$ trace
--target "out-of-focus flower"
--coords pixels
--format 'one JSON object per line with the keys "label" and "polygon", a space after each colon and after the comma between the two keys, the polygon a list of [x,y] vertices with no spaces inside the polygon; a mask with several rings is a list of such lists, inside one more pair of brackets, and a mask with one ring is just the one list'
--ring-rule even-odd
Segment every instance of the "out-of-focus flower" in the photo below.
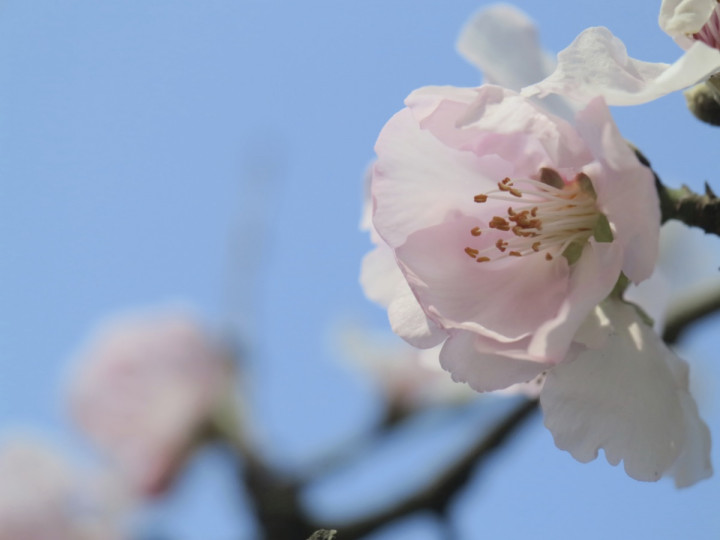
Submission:
{"label": "out-of-focus flower", "polygon": [[526,86],[545,78],[553,71],[555,64],[554,56],[544,50],[540,45],[536,26],[526,14],[513,6],[505,4],[499,4],[481,9],[471,17],[461,30],[457,43],[457,50],[465,59],[477,67],[483,74],[485,83],[493,84],[517,91]]}
{"label": "out-of-focus flower", "polygon": [[609,299],[595,309],[575,338],[587,348],[577,348],[570,356],[569,361],[549,371],[540,398],[545,417],[545,424],[552,433],[558,447],[568,451],[579,461],[587,462],[597,458],[599,448],[603,448],[607,459],[613,466],[622,461],[628,475],[641,481],[654,481],[665,475],[674,477],[676,487],[686,487],[712,475],[710,459],[710,435],[707,427],[699,417],[697,407],[688,389],[688,366],[668,348],[652,329],[645,324],[633,306],[614,299]]}
{"label": "out-of-focus flower", "polygon": [[340,357],[352,366],[370,377],[380,386],[389,402],[403,410],[408,411],[428,406],[461,403],[477,397],[477,393],[465,385],[454,382],[449,373],[441,368],[438,362],[439,347],[419,351],[391,334],[373,332],[358,326],[347,326],[339,331],[337,338],[337,346]]}
{"label": "out-of-focus flower", "polygon": [[603,96],[609,105],[634,105],[648,102],[675,91],[683,89],[703,81],[720,70],[720,7],[716,0],[663,0],[659,20],[660,26],[685,49],[685,54],[673,64],[644,62],[629,57],[623,43],[605,27],[595,27],[584,30],[570,46],[558,54],[558,64],[555,71],[546,79],[525,89],[524,95],[541,97],[556,93],[580,102],[587,102],[597,96]]}
{"label": "out-of-focus flower", "polygon": [[216,405],[231,381],[228,358],[224,352],[190,317],[177,311],[150,315],[129,316],[109,322],[99,329],[81,354],[77,372],[70,389],[70,400],[72,412],[77,422],[87,435],[118,464],[139,492],[145,495],[159,494],[167,488],[212,414]]}
{"label": "out-of-focus flower", "polygon": [[588,313],[610,293],[621,272],[637,283],[650,275],[656,259],[659,212],[651,171],[640,164],[617,131],[604,104],[599,99],[577,115],[575,127],[511,91],[488,85],[478,89],[426,88],[416,91],[406,100],[407,108],[394,116],[384,128],[375,147],[379,158],[373,170],[374,227],[393,251],[412,296],[395,300],[394,330],[413,345],[426,348],[445,341],[440,361],[455,377],[484,392],[527,381],[564,359],[576,331]]}
{"label": "out-of-focus flower", "polygon": [[123,538],[121,519],[126,502],[119,489],[97,476],[82,476],[49,448],[28,438],[5,439],[0,448],[0,540],[110,540]]}

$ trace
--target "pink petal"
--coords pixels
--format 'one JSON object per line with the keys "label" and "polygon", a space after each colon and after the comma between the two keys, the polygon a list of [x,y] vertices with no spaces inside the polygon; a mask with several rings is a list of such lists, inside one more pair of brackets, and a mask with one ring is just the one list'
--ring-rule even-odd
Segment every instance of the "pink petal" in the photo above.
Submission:
{"label": "pink petal", "polygon": [[469,245],[482,249],[486,243],[492,246],[494,241],[488,234],[474,239],[469,231],[479,223],[478,219],[458,215],[439,225],[421,230],[409,236],[407,242],[396,250],[398,260],[416,296],[426,311],[434,314],[443,327],[457,327],[465,322],[474,322],[482,333],[495,338],[497,333],[509,339],[518,339],[536,330],[542,322],[552,318],[558,310],[567,292],[568,266],[564,257],[547,262],[541,254],[525,256],[520,258],[511,257],[498,261],[478,263],[464,252]]}
{"label": "pink petal", "polygon": [[529,347],[529,355],[544,358],[553,363],[563,362],[576,333],[583,323],[588,313],[611,292],[619,276],[622,261],[619,246],[614,243],[600,244],[591,239],[584,249],[582,255],[573,267],[567,294],[553,316],[546,322],[538,327]]}
{"label": "pink petal", "polygon": [[382,131],[376,145],[378,160],[373,171],[372,192],[376,206],[373,220],[376,228],[386,242],[392,247],[402,244],[411,232],[442,222],[450,209],[465,209],[469,211],[474,208],[473,196],[479,192],[492,188],[498,181],[512,172],[511,165],[494,156],[480,157],[448,147],[427,131],[421,129],[409,109],[403,109],[388,122]]}
{"label": "pink petal", "polygon": [[633,282],[638,283],[652,275],[658,255],[660,214],[658,198],[652,171],[641,164],[618,130],[607,107],[600,98],[596,98],[583,110],[578,113],[576,120],[577,129],[594,154],[597,163],[585,169],[585,173],[591,177],[596,193],[599,208],[613,226],[616,240],[624,245],[623,265],[622,270]]}
{"label": "pink petal", "polygon": [[411,290],[407,282],[403,282],[401,286],[396,290],[396,294],[388,309],[388,315],[392,330],[413,346],[424,349],[438,345],[447,338],[447,333],[426,315]]}
{"label": "pink petal", "polygon": [[567,168],[578,169],[589,160],[590,154],[575,130],[568,122],[551,114],[544,108],[507,89],[490,85],[485,85],[476,90],[475,100],[468,102],[467,89],[450,94],[447,88],[428,87],[417,90],[407,98],[406,103],[412,110],[420,124],[448,146],[486,156],[495,154],[515,166],[509,175],[518,176],[528,176],[536,174],[540,167],[550,164],[557,168]]}
{"label": "pink petal", "polygon": [[550,367],[548,364],[515,358],[494,353],[500,346],[471,332],[457,330],[452,332],[442,349],[440,355],[440,360],[442,367],[451,373],[454,380],[458,382],[466,382],[475,390],[481,392],[503,389],[515,384],[524,383],[533,379]]}

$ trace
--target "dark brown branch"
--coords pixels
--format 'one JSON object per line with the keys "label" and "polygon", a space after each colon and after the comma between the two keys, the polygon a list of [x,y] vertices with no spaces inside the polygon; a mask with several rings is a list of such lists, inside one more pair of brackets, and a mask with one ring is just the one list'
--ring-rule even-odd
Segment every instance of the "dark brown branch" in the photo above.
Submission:
{"label": "dark brown branch", "polygon": [[657,174],[653,169],[648,159],[636,148],[630,144],[639,160],[653,172],[655,178],[656,188],[660,200],[661,222],[664,223],[669,220],[674,219],[682,222],[689,226],[699,227],[707,233],[720,236],[720,200],[706,182],[705,185],[705,195],[700,195],[695,193],[688,187],[684,185],[678,189],[671,189],[665,186]]}
{"label": "dark brown branch", "polygon": [[525,401],[486,436],[482,438],[459,459],[455,461],[432,483],[422,491],[382,512],[360,521],[346,525],[337,525],[339,540],[355,540],[394,520],[421,510],[430,510],[442,515],[453,498],[464,486],[471,476],[473,468],[480,464],[508,439],[525,420],[537,410],[537,401]]}
{"label": "dark brown branch", "polygon": [[684,297],[680,300],[672,304],[668,310],[663,338],[667,343],[672,344],[677,343],[688,328],[697,321],[720,310],[720,284],[711,288],[702,290],[698,292]]}

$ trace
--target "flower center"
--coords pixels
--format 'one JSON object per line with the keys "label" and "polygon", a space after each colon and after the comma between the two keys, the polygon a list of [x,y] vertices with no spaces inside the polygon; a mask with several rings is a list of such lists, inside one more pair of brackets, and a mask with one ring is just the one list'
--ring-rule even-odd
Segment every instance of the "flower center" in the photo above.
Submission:
{"label": "flower center", "polygon": [[720,50],[720,2],[713,11],[710,17],[700,31],[690,36],[694,39],[703,42],[709,46]]}
{"label": "flower center", "polygon": [[479,249],[467,246],[464,252],[478,262],[487,262],[509,257],[520,257],[543,253],[545,260],[550,261],[559,256],[565,256],[571,265],[578,259],[587,240],[593,235],[600,242],[612,241],[612,233],[606,217],[596,207],[596,195],[589,177],[583,173],[576,175],[572,182],[566,183],[556,170],[542,168],[539,180],[526,179],[512,180],[508,177],[497,183],[498,189],[474,196],[474,201],[481,204],[491,200],[518,203],[508,207],[505,215],[494,215],[485,228],[477,226],[469,232],[474,238],[493,231],[504,233],[493,245]]}

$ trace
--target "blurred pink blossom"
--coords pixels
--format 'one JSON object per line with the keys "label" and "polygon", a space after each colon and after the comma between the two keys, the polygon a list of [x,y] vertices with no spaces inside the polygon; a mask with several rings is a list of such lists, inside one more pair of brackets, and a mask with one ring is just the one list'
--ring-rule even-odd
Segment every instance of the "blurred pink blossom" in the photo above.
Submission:
{"label": "blurred pink blossom", "polygon": [[146,495],[160,494],[168,487],[213,411],[220,397],[232,381],[227,355],[192,318],[181,312],[169,312],[130,316],[106,322],[95,334],[80,355],[76,373],[70,389],[70,402],[73,415],[78,424],[91,439],[118,464],[139,492]]}
{"label": "blurred pink blossom", "polygon": [[126,537],[121,532],[121,519],[126,503],[119,487],[109,480],[100,476],[82,475],[72,468],[58,455],[46,446],[29,438],[4,439],[0,451],[0,540],[118,540]]}
{"label": "blurred pink blossom", "polygon": [[337,334],[337,346],[340,357],[352,367],[368,376],[380,386],[386,398],[404,410],[412,410],[427,406],[460,403],[477,397],[477,393],[471,390],[468,386],[454,382],[449,373],[441,368],[438,362],[439,347],[422,350],[412,347],[392,334],[374,332],[356,325],[343,327]]}

